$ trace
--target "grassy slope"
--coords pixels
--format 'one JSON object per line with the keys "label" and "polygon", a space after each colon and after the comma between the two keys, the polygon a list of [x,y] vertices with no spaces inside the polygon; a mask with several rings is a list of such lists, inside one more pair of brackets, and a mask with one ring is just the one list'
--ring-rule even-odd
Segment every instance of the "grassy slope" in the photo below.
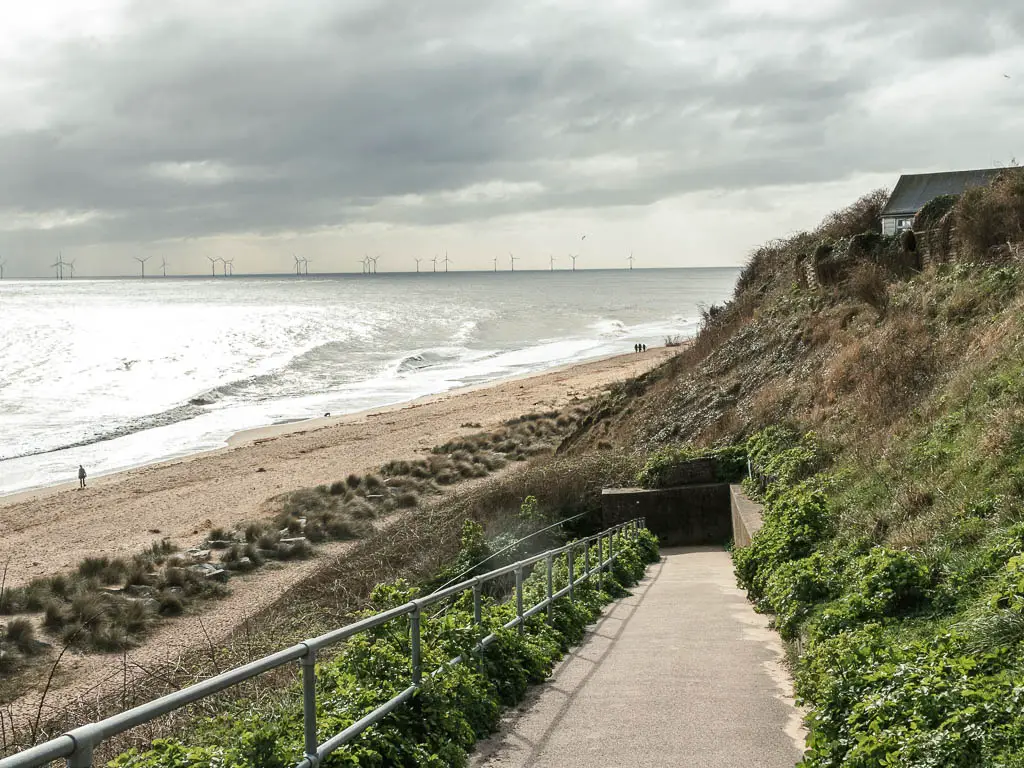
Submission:
{"label": "grassy slope", "polygon": [[[788,425],[790,434],[761,433],[752,444],[781,479],[768,488],[767,529],[750,553],[738,555],[739,573],[760,607],[779,614],[779,625],[794,642],[798,691],[812,708],[808,766],[937,766],[1024,765],[1024,665],[1017,661],[1024,637],[1024,562],[1013,559],[1024,551],[1024,271],[1017,246],[1024,233],[1024,181],[1014,172],[993,188],[966,194],[943,223],[956,226],[950,261],[903,274],[891,264],[901,245],[883,241],[829,273],[824,262],[825,287],[806,287],[797,267],[825,254],[819,243],[844,242],[871,221],[881,195],[872,195],[826,221],[818,230],[760,248],[744,271],[731,304],[709,316],[694,347],[593,414],[570,440],[570,452],[586,452],[599,440],[644,451],[685,441],[700,446],[742,442],[767,426]],[[785,459],[802,453],[814,459],[801,465]]]}

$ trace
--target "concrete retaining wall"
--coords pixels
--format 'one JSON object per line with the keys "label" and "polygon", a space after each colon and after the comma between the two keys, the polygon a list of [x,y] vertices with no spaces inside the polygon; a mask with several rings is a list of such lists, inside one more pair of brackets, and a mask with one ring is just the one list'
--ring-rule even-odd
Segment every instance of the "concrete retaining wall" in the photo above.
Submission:
{"label": "concrete retaining wall", "polygon": [[639,517],[646,517],[647,527],[655,533],[664,546],[724,545],[732,535],[729,513],[729,486],[722,484],[701,484],[668,489],[651,490],[635,488],[605,489],[602,494],[603,520],[605,527]]}
{"label": "concrete retaining wall", "polygon": [[762,507],[746,497],[740,485],[712,484],[700,484],[667,489],[650,490],[637,488],[604,489],[602,493],[603,528],[639,517],[646,518],[647,527],[658,536],[663,546],[696,546],[725,545],[731,538],[737,546],[747,546],[762,524]]}
{"label": "concrete retaining wall", "polygon": [[733,539],[735,547],[744,547],[749,545],[753,536],[762,526],[762,520],[763,506],[749,499],[744,493],[740,485],[730,485],[729,490]]}

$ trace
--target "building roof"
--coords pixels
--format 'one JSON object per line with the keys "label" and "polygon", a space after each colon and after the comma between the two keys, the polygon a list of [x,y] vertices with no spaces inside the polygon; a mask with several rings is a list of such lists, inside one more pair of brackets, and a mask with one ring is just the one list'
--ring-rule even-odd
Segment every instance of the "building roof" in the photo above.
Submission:
{"label": "building roof", "polygon": [[972,187],[988,185],[1004,168],[922,174],[914,174],[901,176],[881,215],[888,216],[915,214],[928,202],[941,195],[957,195]]}

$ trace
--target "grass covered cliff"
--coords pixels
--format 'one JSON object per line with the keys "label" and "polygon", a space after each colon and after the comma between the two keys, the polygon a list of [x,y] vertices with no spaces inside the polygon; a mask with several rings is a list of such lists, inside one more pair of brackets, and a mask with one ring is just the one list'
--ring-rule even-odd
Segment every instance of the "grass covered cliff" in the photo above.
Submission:
{"label": "grass covered cliff", "polygon": [[991,186],[935,202],[919,216],[917,236],[883,237],[875,229],[884,194],[873,193],[809,231],[755,250],[728,304],[708,309],[696,343],[669,364],[616,391],[587,417],[564,450],[584,454],[599,442],[656,454],[663,473],[667,446],[685,446],[683,458],[710,448],[747,452],[762,482],[750,486],[765,502],[765,525],[751,545],[734,553],[738,578],[760,610],[773,614],[777,628],[791,644],[797,694],[809,710],[806,766],[1024,766],[1024,312],[1024,175],[1013,168]]}

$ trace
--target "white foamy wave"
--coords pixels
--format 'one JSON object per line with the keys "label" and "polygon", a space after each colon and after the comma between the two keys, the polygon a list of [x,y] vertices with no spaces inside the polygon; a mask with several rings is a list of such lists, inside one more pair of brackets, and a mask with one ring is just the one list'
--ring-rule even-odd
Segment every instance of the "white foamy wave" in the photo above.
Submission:
{"label": "white foamy wave", "polygon": [[623,321],[603,318],[589,325],[599,337],[606,338],[619,338],[628,335],[628,329]]}

